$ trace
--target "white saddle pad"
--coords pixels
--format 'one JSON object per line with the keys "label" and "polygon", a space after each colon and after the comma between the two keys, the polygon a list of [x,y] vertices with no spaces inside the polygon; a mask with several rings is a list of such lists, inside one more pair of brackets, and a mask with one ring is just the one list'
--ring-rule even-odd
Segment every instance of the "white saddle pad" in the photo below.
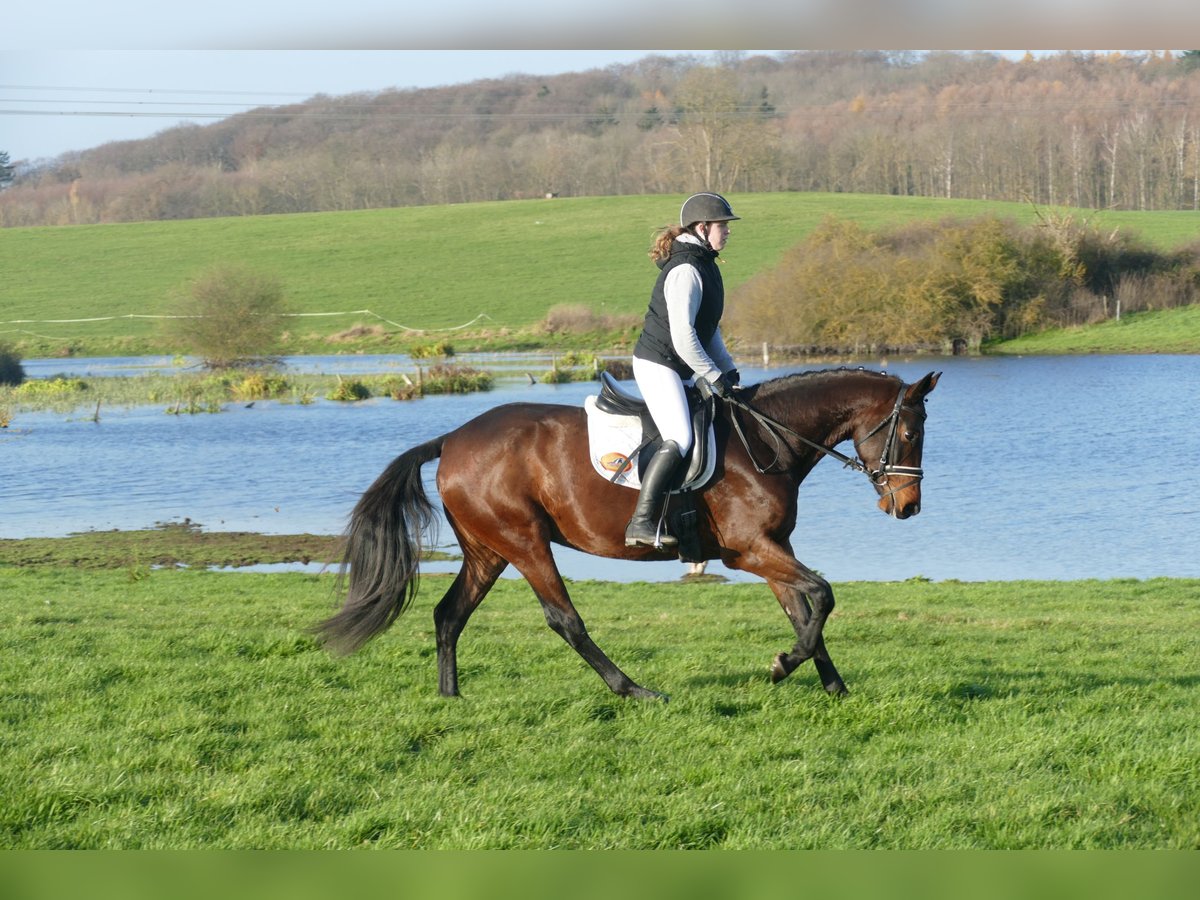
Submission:
{"label": "white saddle pad", "polygon": [[[642,439],[641,421],[639,417],[618,415],[602,411],[596,408],[596,396],[587,396],[584,405],[587,415],[589,442],[589,455],[594,469],[599,475],[616,484],[636,489],[641,487],[636,458],[631,460],[614,482],[613,476],[636,451]],[[699,461],[695,453],[689,455],[689,464],[682,489],[691,490],[704,486],[713,475],[716,457],[714,432],[710,426],[706,438],[708,445],[707,461],[703,471],[699,471]]]}

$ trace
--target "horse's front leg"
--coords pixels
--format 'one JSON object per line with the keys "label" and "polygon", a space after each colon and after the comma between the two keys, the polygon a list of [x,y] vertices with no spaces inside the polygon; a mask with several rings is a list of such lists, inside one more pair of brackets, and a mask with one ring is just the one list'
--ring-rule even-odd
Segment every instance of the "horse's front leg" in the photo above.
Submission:
{"label": "horse's front leg", "polygon": [[[811,611],[807,597],[792,586],[772,581],[769,585],[776,595],[782,608],[792,623],[797,637],[797,644],[791,653],[781,652],[774,659],[770,668],[772,681],[776,683],[784,679],[807,658],[800,655],[800,640],[811,620]],[[827,650],[822,633],[818,638],[811,657],[826,691],[832,694],[846,694],[848,691]]]}
{"label": "horse's front leg", "polygon": [[771,666],[772,681],[779,682],[807,659],[813,659],[824,686],[831,693],[846,693],[846,688],[824,645],[823,630],[826,621],[834,606],[833,592],[827,581],[799,562],[787,547],[773,541],[765,540],[725,561],[728,565],[758,574],[766,580],[792,623],[796,634],[796,643],[791,651],[777,655]]}

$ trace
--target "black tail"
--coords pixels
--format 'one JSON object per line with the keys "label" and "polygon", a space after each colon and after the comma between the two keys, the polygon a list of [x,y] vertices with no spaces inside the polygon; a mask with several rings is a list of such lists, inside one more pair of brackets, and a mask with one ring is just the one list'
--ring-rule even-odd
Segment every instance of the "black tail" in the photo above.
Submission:
{"label": "black tail", "polygon": [[422,549],[422,539],[433,520],[434,510],[425,493],[421,477],[422,464],[440,457],[444,438],[440,437],[407,451],[394,460],[361,497],[353,510],[345,536],[345,551],[339,577],[339,590],[349,586],[341,611],[313,628],[320,642],[339,654],[351,653],[391,625],[410,603],[418,590],[418,566]]}

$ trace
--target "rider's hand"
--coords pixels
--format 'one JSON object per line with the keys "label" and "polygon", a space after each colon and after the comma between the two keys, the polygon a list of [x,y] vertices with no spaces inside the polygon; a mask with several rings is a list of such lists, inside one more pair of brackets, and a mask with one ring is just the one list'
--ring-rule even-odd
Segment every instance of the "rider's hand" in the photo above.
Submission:
{"label": "rider's hand", "polygon": [[715,381],[711,382],[712,389],[714,394],[724,400],[730,400],[733,396],[734,385],[728,374],[721,374]]}

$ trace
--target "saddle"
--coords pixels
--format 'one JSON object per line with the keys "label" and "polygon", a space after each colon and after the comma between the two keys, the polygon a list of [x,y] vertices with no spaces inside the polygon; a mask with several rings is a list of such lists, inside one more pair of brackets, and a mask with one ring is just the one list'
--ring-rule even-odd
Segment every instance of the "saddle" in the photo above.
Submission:
{"label": "saddle", "polygon": [[[635,488],[640,487],[640,476],[647,462],[662,443],[661,435],[648,410],[644,400],[628,392],[607,372],[601,372],[600,394],[585,401],[589,417],[589,430],[595,461],[600,463],[600,472],[612,482]],[[674,491],[695,490],[705,485],[715,469],[715,442],[712,428],[714,405],[711,397],[704,396],[695,387],[685,387],[688,400],[694,438],[681,484]],[[602,427],[592,427],[606,425],[624,435],[624,439],[607,435],[608,446],[597,443],[605,440]],[[636,429],[636,442],[631,448],[627,442]],[[616,420],[604,421],[607,416]]]}
{"label": "saddle", "polygon": [[[643,399],[624,390],[607,372],[601,372],[599,394],[585,399],[589,433],[590,457],[595,471],[612,483],[636,489],[640,487],[640,476],[647,462],[663,441]],[[694,387],[687,387],[687,394],[694,438],[680,483],[672,489],[668,504],[672,533],[680,539],[679,554],[682,561],[701,562],[695,526],[696,512],[692,492],[705,486],[713,476],[716,466],[716,445],[713,424],[715,401]]]}

